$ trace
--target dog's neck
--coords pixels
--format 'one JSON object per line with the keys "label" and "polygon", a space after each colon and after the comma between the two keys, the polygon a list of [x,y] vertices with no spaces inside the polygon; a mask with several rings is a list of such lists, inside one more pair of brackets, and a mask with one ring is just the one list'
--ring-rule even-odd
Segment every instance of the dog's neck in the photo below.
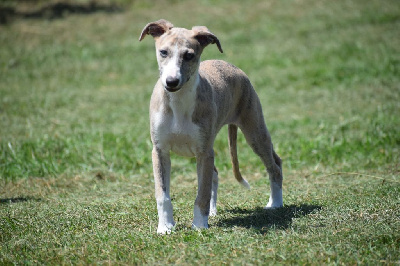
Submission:
{"label": "dog's neck", "polygon": [[185,83],[179,91],[175,92],[168,92],[164,90],[168,106],[170,107],[174,115],[174,116],[189,115],[193,113],[197,95],[197,89],[200,81],[200,77],[197,71],[189,80],[189,81]]}

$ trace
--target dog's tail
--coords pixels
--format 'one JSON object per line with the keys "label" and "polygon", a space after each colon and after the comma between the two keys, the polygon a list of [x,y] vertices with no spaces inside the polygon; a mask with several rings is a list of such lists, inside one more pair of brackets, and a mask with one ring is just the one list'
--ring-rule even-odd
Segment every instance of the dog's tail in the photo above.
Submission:
{"label": "dog's tail", "polygon": [[250,186],[248,183],[242,176],[239,169],[239,164],[237,154],[237,132],[238,128],[236,125],[230,124],[228,125],[229,145],[231,159],[234,175],[237,181],[246,188],[250,190]]}

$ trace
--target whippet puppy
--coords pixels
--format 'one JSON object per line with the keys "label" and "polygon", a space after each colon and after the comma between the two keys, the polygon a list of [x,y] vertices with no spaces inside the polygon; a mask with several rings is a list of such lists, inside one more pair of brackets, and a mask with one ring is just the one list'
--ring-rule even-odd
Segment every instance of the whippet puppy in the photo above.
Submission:
{"label": "whippet puppy", "polygon": [[260,101],[253,87],[245,73],[238,68],[226,62],[219,60],[208,60],[200,63],[200,57],[205,47],[210,44],[216,44],[220,52],[223,52],[218,38],[205,27],[201,26],[195,26],[190,30],[182,28],[176,28],[169,22],[164,19],[149,23],[145,26],[140,36],[140,41],[147,35],[151,35],[155,40],[156,54],[159,67],[160,77],[154,88],[150,103],[150,126],[151,138],[153,145],[152,156],[155,186],[155,194],[159,220],[157,232],[162,234],[170,233],[175,224],[173,217],[173,209],[170,196],[170,172],[171,166],[170,151],[183,156],[196,157],[197,164],[198,186],[197,195],[194,205],[194,216],[192,227],[197,229],[208,228],[208,216],[217,214],[216,203],[217,199],[218,173],[214,165],[214,154],[213,145],[217,134],[224,125],[228,124],[230,154],[235,178],[244,186],[249,188],[247,181],[240,175],[236,146],[238,126],[241,129],[248,143],[263,162],[269,175],[271,194],[266,208],[275,208],[283,206],[282,193],[282,175],[281,160],[274,151],[270,135],[265,124]]}

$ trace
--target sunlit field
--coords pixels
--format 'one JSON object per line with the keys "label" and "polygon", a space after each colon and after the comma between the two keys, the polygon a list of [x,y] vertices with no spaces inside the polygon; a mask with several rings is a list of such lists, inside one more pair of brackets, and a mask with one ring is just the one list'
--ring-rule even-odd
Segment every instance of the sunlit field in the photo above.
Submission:
{"label": "sunlit field", "polygon": [[[194,1],[102,1],[89,12],[63,11],[60,18],[43,7],[54,6],[53,1],[27,2],[3,1],[0,6],[15,9],[19,15],[10,17],[0,27],[0,264],[339,264],[396,265],[400,260],[400,2],[396,0],[344,0]],[[238,149],[241,172],[250,183],[252,190],[245,190],[234,179],[229,157],[227,128],[222,129],[215,143],[216,166],[220,176],[218,216],[210,218],[209,230],[195,231],[190,228],[197,187],[195,159],[172,155],[171,191],[177,225],[171,235],[157,236],[157,214],[152,170],[148,107],[151,93],[158,76],[153,39],[149,36],[139,43],[140,32],[147,23],[162,18],[169,20],[177,27],[207,26],[220,40],[224,53],[220,53],[215,45],[207,46],[201,59],[222,59],[238,66],[247,73],[261,99],[266,121],[276,150],[283,160],[284,186],[284,207],[276,210],[262,210],[269,198],[269,181],[264,167],[239,132]],[[47,10],[41,16],[25,18],[29,10]],[[89,1],[67,1],[70,6],[89,7]]]}

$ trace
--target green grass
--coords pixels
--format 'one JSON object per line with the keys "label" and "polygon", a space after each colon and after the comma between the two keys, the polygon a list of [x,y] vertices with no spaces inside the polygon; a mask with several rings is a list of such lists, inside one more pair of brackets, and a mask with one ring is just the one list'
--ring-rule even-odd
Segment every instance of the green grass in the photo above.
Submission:
{"label": "green grass", "polygon": [[[303,1],[248,1],[199,1],[123,1],[125,12],[112,14],[70,15],[54,20],[16,20],[0,27],[0,264],[315,264],[398,264],[400,260],[400,6],[397,0]],[[247,145],[241,134],[238,141],[240,168],[253,189],[245,191],[234,180],[230,164],[226,128],[222,130],[215,143],[216,165],[220,173],[218,216],[210,219],[210,230],[194,231],[190,229],[196,189],[195,160],[172,155],[172,193],[177,229],[169,236],[156,235],[157,219],[152,172],[148,114],[149,98],[158,74],[152,38],[137,42],[144,24],[160,18],[168,19],[177,26],[205,25],[220,38],[224,54],[212,45],[204,51],[203,59],[219,58],[237,65],[249,75],[259,95],[274,145],[284,164],[284,208],[267,212],[262,208],[268,201],[268,181],[262,164]]]}

